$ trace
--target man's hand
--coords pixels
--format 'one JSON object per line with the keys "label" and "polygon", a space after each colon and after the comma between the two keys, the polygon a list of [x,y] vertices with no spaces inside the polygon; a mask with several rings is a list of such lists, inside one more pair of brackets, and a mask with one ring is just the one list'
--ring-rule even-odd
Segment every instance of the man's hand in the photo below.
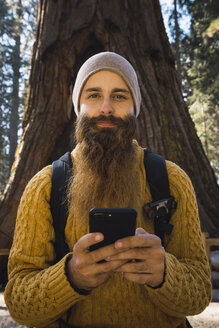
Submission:
{"label": "man's hand", "polygon": [[146,232],[143,228],[137,228],[135,236],[131,237],[127,237],[117,241],[115,244],[116,248],[121,250],[122,252],[116,255],[108,257],[106,260],[110,262],[110,261],[123,260],[129,261],[115,270],[116,272],[122,272],[125,278],[140,284],[146,284],[152,287],[158,286],[163,282],[164,274],[164,251],[162,247],[160,238],[155,235],[150,234]]}
{"label": "man's hand", "polygon": [[71,259],[67,264],[67,274],[73,286],[78,289],[86,290],[90,290],[98,286],[111,277],[118,268],[129,260],[123,259],[114,261],[98,263],[98,262],[106,259],[107,257],[115,255],[125,250],[115,248],[115,244],[110,245],[96,250],[89,253],[89,247],[103,240],[104,238],[103,234],[99,233],[89,233],[78,240],[73,249],[73,255]]}

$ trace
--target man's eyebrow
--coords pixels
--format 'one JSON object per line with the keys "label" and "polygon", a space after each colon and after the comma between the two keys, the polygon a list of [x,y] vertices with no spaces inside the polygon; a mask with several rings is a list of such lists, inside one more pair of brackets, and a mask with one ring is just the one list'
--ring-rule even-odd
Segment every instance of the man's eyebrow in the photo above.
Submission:
{"label": "man's eyebrow", "polygon": [[[87,93],[92,92],[99,92],[103,91],[102,88],[98,87],[93,87],[85,89],[86,94]],[[112,93],[122,92],[125,93],[130,93],[128,89],[120,88],[114,88],[112,91]]]}
{"label": "man's eyebrow", "polygon": [[111,91],[113,92],[117,92],[130,93],[128,89],[119,88],[115,88]]}
{"label": "man's eyebrow", "polygon": [[102,89],[98,87],[92,87],[94,88],[89,88],[85,89],[85,92],[98,92],[102,91]]}

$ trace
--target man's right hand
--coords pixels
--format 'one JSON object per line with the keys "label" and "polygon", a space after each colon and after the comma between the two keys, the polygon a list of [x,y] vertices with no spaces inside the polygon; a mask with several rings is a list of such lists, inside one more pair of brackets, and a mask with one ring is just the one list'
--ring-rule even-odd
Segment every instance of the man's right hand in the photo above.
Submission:
{"label": "man's right hand", "polygon": [[90,252],[89,249],[90,246],[99,242],[104,239],[103,233],[89,233],[78,240],[78,242],[74,245],[72,258],[68,261],[67,266],[67,274],[69,279],[74,287],[80,290],[91,290],[95,288],[111,277],[115,270],[128,261],[126,260],[119,260],[107,262],[97,263],[100,261],[105,259],[109,256],[117,254],[122,251],[115,248],[114,244],[100,248],[94,251]]}

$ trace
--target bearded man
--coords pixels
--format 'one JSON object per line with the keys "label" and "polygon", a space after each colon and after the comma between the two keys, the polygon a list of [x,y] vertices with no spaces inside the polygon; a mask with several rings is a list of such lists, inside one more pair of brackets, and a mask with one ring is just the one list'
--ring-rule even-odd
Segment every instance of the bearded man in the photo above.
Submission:
{"label": "bearded man", "polygon": [[[155,235],[153,221],[143,215],[143,205],[152,200],[143,163],[144,151],[133,139],[136,127],[136,119],[140,110],[141,96],[136,74],[130,63],[124,58],[115,53],[103,52],[88,59],[80,69],[74,86],[73,97],[74,108],[77,115],[76,134],[77,145],[71,155],[73,163],[74,173],[68,187],[69,213],[65,230],[66,241],[71,251],[54,265],[55,255],[54,246],[55,238],[52,215],[50,210],[51,166],[44,168],[30,181],[22,197],[19,208],[13,244],[9,260],[9,280],[5,293],[6,303],[13,318],[20,323],[33,327],[100,327],[115,328],[136,327],[161,328],[186,327],[186,316],[199,313],[207,306],[211,299],[211,283],[209,266],[202,240],[194,190],[188,177],[183,170],[173,163],[166,161],[171,194],[175,197],[178,205],[171,219],[174,229],[170,236],[165,239],[165,250],[162,246],[160,238]],[[136,209],[138,213],[136,235],[118,240],[112,244],[90,252],[88,247],[105,239],[102,233],[89,233],[88,220],[89,210],[94,207],[131,207]]]}

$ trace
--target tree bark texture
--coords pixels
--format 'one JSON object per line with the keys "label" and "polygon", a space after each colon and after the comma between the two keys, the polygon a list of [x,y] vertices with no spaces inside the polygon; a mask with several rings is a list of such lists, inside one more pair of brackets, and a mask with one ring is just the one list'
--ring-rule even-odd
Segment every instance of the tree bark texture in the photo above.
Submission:
{"label": "tree bark texture", "polygon": [[13,50],[12,65],[13,75],[12,98],[12,103],[10,117],[9,141],[9,171],[13,164],[15,158],[15,154],[17,146],[18,133],[19,119],[19,83],[21,63],[21,55],[20,51],[21,39],[20,41],[21,35],[21,29],[22,9],[22,5],[21,0],[18,0],[16,4],[16,19],[17,25],[14,40],[15,44]]}
{"label": "tree bark texture", "polygon": [[74,148],[74,125],[75,117],[71,97],[74,83],[77,72],[82,63],[92,54],[102,51],[115,51],[128,59],[136,69],[142,93],[142,109],[138,119],[137,139],[143,147],[147,147],[180,165],[190,176],[196,190],[203,230],[207,230],[212,235],[218,234],[219,195],[215,177],[195,131],[194,125],[182,98],[180,84],[177,78],[173,57],[163,23],[160,7],[158,0],[126,0],[122,1],[112,0],[78,0],[40,0],[37,35],[33,55],[29,91],[23,123],[23,134],[20,144],[17,149],[15,161],[11,173],[10,179],[0,206],[0,248],[10,247],[12,241],[17,208],[23,191],[27,183],[36,172],[66,151]]}
{"label": "tree bark texture", "polygon": [[175,40],[174,49],[175,47],[175,56],[176,66],[179,76],[181,75],[181,68],[180,57],[179,42],[180,32],[178,18],[178,12],[177,7],[178,1],[176,0],[174,0],[174,11],[173,9],[174,22]]}

